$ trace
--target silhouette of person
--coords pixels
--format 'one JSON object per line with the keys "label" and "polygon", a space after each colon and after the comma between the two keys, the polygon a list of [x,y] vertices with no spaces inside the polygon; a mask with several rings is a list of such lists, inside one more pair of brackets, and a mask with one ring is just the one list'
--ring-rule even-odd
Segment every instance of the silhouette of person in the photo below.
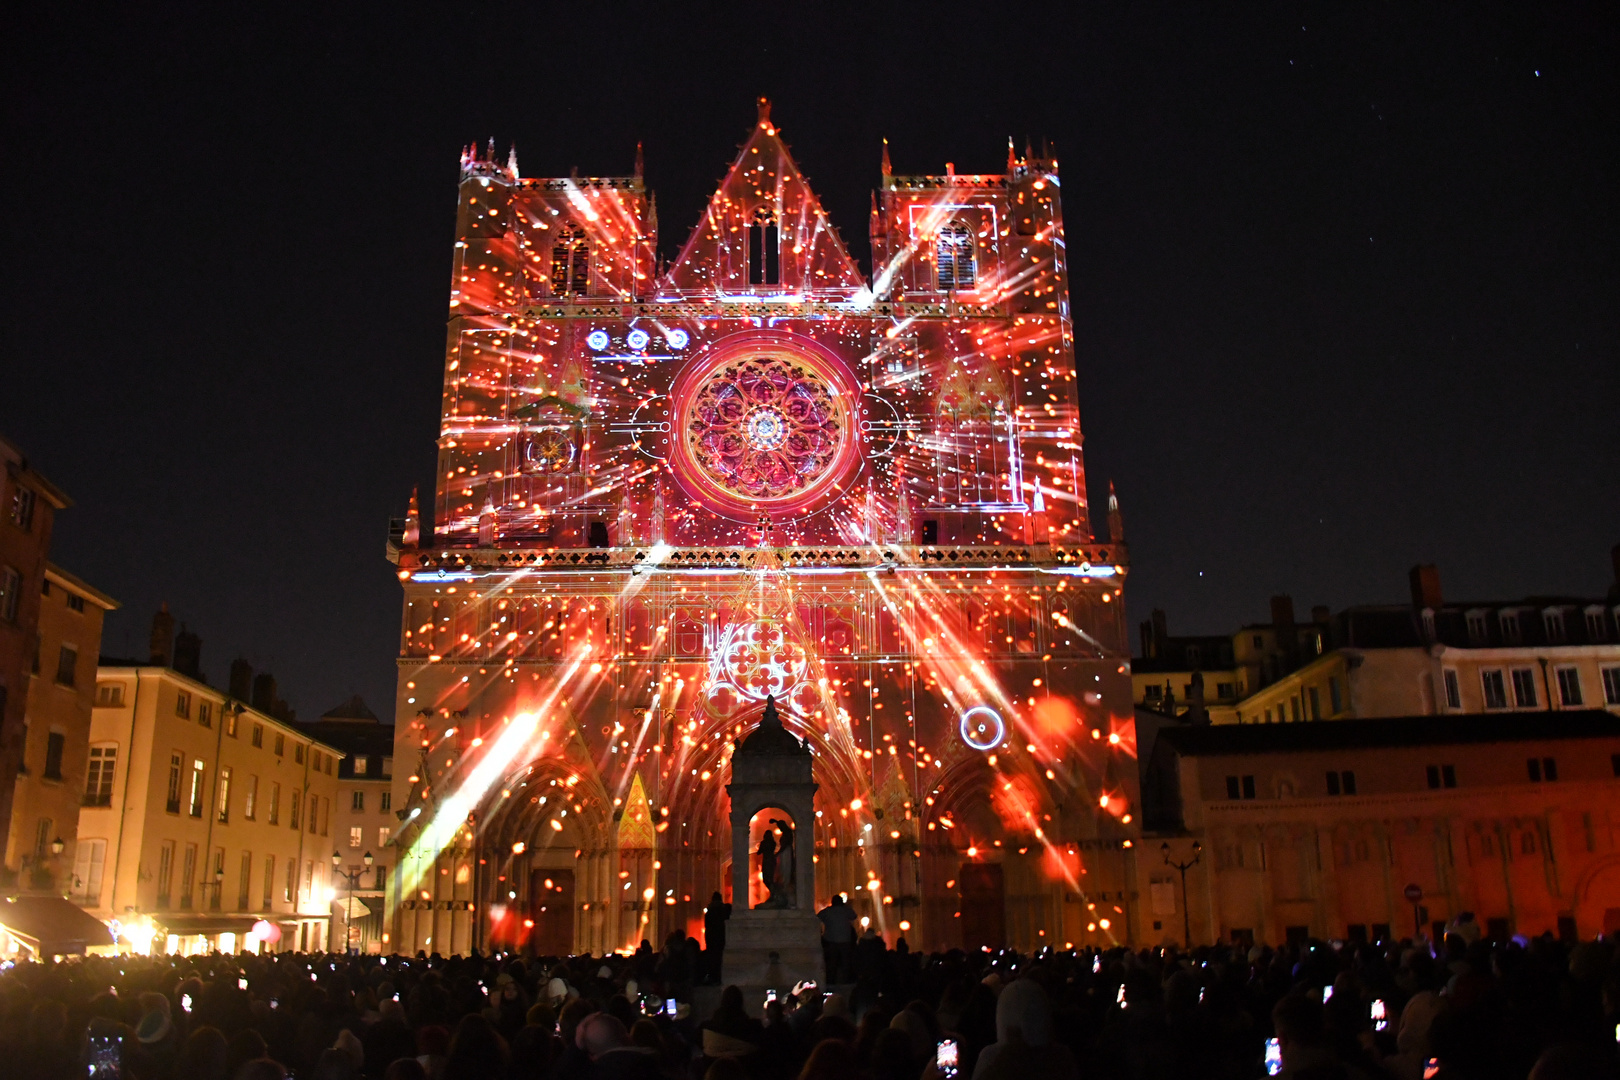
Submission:
{"label": "silhouette of person", "polygon": [[760,857],[761,879],[768,892],[767,898],[760,906],[768,906],[777,896],[777,841],[774,829],[767,828],[757,849]]}

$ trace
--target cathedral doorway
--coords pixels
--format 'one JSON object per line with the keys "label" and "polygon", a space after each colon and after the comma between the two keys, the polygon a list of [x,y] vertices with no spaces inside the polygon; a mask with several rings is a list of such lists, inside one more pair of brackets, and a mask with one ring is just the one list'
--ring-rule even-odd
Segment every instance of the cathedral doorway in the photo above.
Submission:
{"label": "cathedral doorway", "polygon": [[529,934],[529,942],[535,954],[543,956],[566,956],[574,951],[575,870],[560,869],[535,869],[531,871],[527,917],[533,924]]}
{"label": "cathedral doorway", "polygon": [[987,946],[997,950],[1007,945],[1005,921],[1005,886],[1002,866],[995,863],[965,862],[960,865],[959,877],[962,947],[971,952]]}

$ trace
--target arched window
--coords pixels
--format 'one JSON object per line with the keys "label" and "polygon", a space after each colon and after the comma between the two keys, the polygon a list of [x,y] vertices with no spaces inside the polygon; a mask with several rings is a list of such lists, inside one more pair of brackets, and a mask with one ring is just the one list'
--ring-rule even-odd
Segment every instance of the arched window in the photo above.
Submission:
{"label": "arched window", "polygon": [[589,279],[589,246],[582,230],[571,225],[561,225],[552,250],[551,290],[553,294],[559,296],[569,295],[582,296],[588,291]]}
{"label": "arched window", "polygon": [[755,212],[753,221],[748,228],[748,250],[749,284],[754,285],[780,284],[780,248],[779,227],[774,213],[767,208],[762,207]]}
{"label": "arched window", "polygon": [[940,291],[974,289],[976,282],[976,260],[974,236],[969,226],[962,222],[956,221],[948,224],[940,230],[937,243],[937,284]]}

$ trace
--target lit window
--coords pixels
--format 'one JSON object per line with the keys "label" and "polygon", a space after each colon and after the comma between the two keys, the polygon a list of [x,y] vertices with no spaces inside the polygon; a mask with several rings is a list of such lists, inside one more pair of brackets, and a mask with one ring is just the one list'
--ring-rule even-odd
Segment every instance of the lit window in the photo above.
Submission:
{"label": "lit window", "polygon": [[747,229],[748,241],[748,265],[749,283],[753,285],[776,284],[780,282],[780,242],[778,225],[775,217],[769,209],[761,207],[756,213],[754,220]]}
{"label": "lit window", "polygon": [[349,847],[352,849],[359,849],[363,844],[363,826],[351,826],[349,833]]}
{"label": "lit window", "polygon": [[937,243],[937,282],[939,291],[970,290],[976,286],[976,261],[974,237],[971,229],[964,222],[951,222],[943,227],[940,231]]}
{"label": "lit window", "polygon": [[564,224],[559,229],[552,251],[551,289],[554,295],[562,296],[569,295],[582,296],[588,291],[589,275],[589,246],[582,230]]}
{"label": "lit window", "polygon": [[1450,709],[1461,709],[1460,688],[1457,672],[1452,669],[1445,669],[1443,673],[1443,682],[1446,702]]}

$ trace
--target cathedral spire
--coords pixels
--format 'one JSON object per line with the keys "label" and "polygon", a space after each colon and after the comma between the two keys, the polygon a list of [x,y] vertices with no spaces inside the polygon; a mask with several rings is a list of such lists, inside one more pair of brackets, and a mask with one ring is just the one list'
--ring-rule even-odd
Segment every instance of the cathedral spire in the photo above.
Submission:
{"label": "cathedral spire", "polygon": [[402,544],[407,547],[418,547],[420,542],[420,517],[418,497],[418,488],[413,486],[402,537]]}
{"label": "cathedral spire", "polygon": [[1009,134],[1008,142],[1007,172],[1010,175],[1016,171],[1018,163],[1015,152],[1013,138]]}
{"label": "cathedral spire", "polygon": [[882,142],[881,169],[881,173],[884,177],[888,177],[892,175],[892,166],[890,158],[888,142],[886,136]]}
{"label": "cathedral spire", "polygon": [[765,128],[770,128],[770,117],[771,105],[767,97],[762,96],[757,99],[758,113],[757,120],[758,126]]}
{"label": "cathedral spire", "polygon": [[638,140],[635,157],[634,170],[633,174],[635,178],[640,179],[644,177],[644,163],[643,146],[642,142]]}
{"label": "cathedral spire", "polygon": [[1113,482],[1109,481],[1108,510],[1109,536],[1110,542],[1117,544],[1124,541],[1124,530],[1123,519]]}

